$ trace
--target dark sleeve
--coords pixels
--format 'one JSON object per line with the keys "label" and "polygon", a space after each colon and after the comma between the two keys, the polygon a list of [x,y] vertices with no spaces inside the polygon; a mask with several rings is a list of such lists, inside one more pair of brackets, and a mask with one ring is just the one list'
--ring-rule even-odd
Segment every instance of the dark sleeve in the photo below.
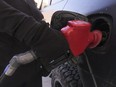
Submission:
{"label": "dark sleeve", "polygon": [[[33,32],[41,30],[41,29],[38,30],[37,27],[38,29],[41,25],[41,23],[37,23],[33,18],[17,10],[6,3],[5,1],[1,0],[0,1],[0,32],[4,32],[10,35],[11,36],[13,36],[17,38],[18,40],[23,41],[24,39],[24,42],[26,37],[27,39],[27,37],[29,33],[29,32]],[[30,37],[32,36],[33,38],[33,33]]]}
{"label": "dark sleeve", "polygon": [[42,20],[43,19],[43,15],[42,14],[38,9],[34,3],[34,0],[4,0],[4,1],[13,7],[26,14],[33,17],[38,21]]}
{"label": "dark sleeve", "polygon": [[43,21],[39,22],[39,23],[37,22],[31,17],[17,10],[6,3],[4,2],[6,1],[0,0],[0,32],[4,32],[16,38],[22,42],[23,42],[29,46],[33,48],[35,49],[33,50],[38,50],[37,52],[38,56],[43,57],[56,57],[64,53],[68,48],[67,42],[66,41],[62,34],[60,32],[53,29],[49,29],[48,24]]}

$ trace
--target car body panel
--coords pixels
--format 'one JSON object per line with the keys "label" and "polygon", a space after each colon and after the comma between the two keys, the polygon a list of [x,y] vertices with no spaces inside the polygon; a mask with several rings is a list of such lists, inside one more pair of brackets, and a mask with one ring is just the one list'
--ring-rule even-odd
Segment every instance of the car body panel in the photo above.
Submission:
{"label": "car body panel", "polygon": [[79,1],[73,0],[68,0],[68,2],[63,10],[66,10],[76,12],[84,15],[88,15],[99,12],[100,13],[104,13],[104,12],[109,14],[110,9],[111,11],[110,7],[114,5],[115,5],[116,1],[114,0],[104,0],[106,1],[102,0],[93,0],[95,1],[87,0],[77,0]]}

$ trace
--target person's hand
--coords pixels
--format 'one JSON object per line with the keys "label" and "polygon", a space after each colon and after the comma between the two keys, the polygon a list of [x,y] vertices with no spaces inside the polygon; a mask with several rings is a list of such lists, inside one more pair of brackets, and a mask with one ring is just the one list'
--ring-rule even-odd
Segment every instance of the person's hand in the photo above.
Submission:
{"label": "person's hand", "polygon": [[67,55],[67,50],[68,52],[69,48],[67,41],[61,31],[56,30],[54,29],[50,29],[46,23],[45,22],[42,28],[43,28],[43,29],[41,33],[41,35],[37,33],[39,33],[38,31],[32,41],[34,42],[31,44],[31,48],[37,57],[37,58],[40,62],[38,63],[42,63],[41,64],[47,71],[51,71],[52,69],[56,67],[60,64],[61,64],[62,61],[62,64],[64,60],[65,62],[67,57],[64,56]]}

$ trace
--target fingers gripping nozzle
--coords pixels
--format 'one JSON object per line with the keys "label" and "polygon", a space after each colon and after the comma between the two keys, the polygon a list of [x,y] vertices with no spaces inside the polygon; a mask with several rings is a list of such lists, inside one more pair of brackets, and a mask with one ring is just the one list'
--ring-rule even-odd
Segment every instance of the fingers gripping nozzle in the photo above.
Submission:
{"label": "fingers gripping nozzle", "polygon": [[91,28],[91,24],[88,22],[83,21],[79,20],[71,20],[73,21],[69,21],[67,26],[61,29],[61,31],[67,40],[67,41],[69,45],[70,49],[74,56],[77,56],[81,54],[85,51],[86,48],[94,48],[101,42],[102,38],[102,32],[98,30],[95,30],[91,32],[90,30]]}

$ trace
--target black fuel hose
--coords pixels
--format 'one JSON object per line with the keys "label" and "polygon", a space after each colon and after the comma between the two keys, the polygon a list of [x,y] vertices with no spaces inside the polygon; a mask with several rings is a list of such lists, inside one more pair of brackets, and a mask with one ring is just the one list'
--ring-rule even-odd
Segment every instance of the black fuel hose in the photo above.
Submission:
{"label": "black fuel hose", "polygon": [[5,75],[4,71],[0,77],[0,87],[1,87],[4,82],[6,82],[6,81],[9,77],[6,75]]}

